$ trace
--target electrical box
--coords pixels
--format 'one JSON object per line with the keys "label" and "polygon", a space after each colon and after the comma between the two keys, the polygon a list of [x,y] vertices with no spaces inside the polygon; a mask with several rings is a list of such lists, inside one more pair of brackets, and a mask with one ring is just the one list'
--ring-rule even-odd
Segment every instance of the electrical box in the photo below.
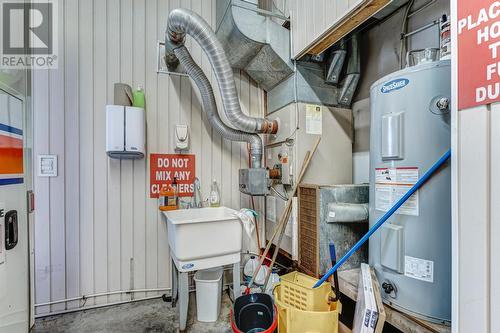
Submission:
{"label": "electrical box", "polygon": [[38,176],[41,177],[57,177],[58,171],[57,155],[38,155]]}
{"label": "electrical box", "polygon": [[278,158],[280,162],[281,170],[281,183],[284,185],[293,185],[292,182],[292,176],[293,176],[291,164],[291,154],[288,145],[284,142],[281,147],[281,150],[279,154],[278,153]]}
{"label": "electrical box", "polygon": [[141,108],[116,105],[106,105],[106,151],[109,157],[121,159],[139,159],[144,157],[145,153],[145,111]]}
{"label": "electrical box", "polygon": [[239,180],[240,192],[250,195],[259,196],[263,196],[269,193],[269,184],[268,170],[264,168],[251,168],[247,169],[239,169]]}

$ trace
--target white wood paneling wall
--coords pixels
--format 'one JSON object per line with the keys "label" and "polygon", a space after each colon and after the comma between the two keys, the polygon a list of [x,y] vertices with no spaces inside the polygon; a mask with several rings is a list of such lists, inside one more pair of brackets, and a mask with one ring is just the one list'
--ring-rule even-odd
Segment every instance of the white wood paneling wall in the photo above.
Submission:
{"label": "white wood paneling wall", "polygon": [[489,333],[500,332],[500,325],[497,318],[500,311],[500,288],[499,284],[500,270],[500,177],[498,173],[500,169],[500,103],[479,107],[457,112],[457,136],[454,154],[456,184],[454,231],[455,244],[454,249],[454,306],[454,332],[482,332]]}
{"label": "white wood paneling wall", "polygon": [[296,57],[306,49],[311,43],[317,39],[336,22],[344,17],[363,2],[363,0],[316,0],[312,1],[294,0],[277,0],[277,8],[288,9],[291,20],[292,52],[292,58]]}
{"label": "white wood paneling wall", "polygon": [[[458,90],[458,67],[457,0],[451,2],[452,62],[452,218],[452,333],[465,333],[474,332],[495,333],[500,332],[500,322],[498,317],[500,313],[500,144],[500,103],[480,106],[457,112],[457,103],[461,96]],[[495,83],[494,78],[490,83]]]}
{"label": "white wood paneling wall", "polygon": [[[191,152],[196,154],[196,174],[201,179],[203,196],[208,197],[211,179],[218,179],[222,194],[222,204],[235,208],[249,205],[248,198],[238,192],[238,168],[248,166],[246,145],[223,140],[208,124],[189,79],[175,76],[156,75],[156,41],[163,38],[169,10],[179,7],[191,8],[215,26],[215,0],[59,0],[59,69],[33,71],[34,145],[35,154],[57,154],[59,159],[59,176],[54,178],[35,178],[37,205],[35,221],[35,271],[37,304],[90,294],[121,290],[170,287],[170,266],[165,223],[158,212],[156,200],[149,198],[149,160],[127,161],[109,159],[105,153],[105,104],[113,104],[113,84],[119,82],[144,86],[146,94],[147,140],[148,153],[173,153],[173,127],[179,123],[189,124],[191,137]],[[237,72],[235,78],[244,111],[255,116],[263,115],[263,97],[261,89],[244,74]],[[38,314],[74,308],[131,299],[127,293],[37,307]],[[215,83],[209,63],[199,46],[188,38],[187,44],[196,60]],[[136,298],[157,294],[150,292],[131,295]]]}

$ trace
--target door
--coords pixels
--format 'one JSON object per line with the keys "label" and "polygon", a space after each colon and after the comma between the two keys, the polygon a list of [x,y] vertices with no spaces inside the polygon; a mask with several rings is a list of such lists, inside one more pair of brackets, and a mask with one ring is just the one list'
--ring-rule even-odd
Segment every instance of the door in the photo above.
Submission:
{"label": "door", "polygon": [[29,276],[27,206],[26,191],[26,177],[29,173],[26,168],[24,154],[24,124],[23,101],[1,89],[0,90],[0,333],[7,333],[27,332],[29,327]]}

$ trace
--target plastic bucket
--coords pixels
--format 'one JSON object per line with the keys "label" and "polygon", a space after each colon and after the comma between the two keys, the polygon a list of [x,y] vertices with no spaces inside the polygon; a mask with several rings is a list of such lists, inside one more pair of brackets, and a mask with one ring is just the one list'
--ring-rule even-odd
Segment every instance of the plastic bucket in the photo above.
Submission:
{"label": "plastic bucket", "polygon": [[201,322],[216,322],[219,316],[221,303],[222,282],[223,268],[219,268],[196,271],[194,278],[196,285],[197,320]]}
{"label": "plastic bucket", "polygon": [[[278,333],[338,333],[338,329],[339,315],[341,311],[341,302],[330,302],[327,309],[324,311],[304,311],[289,304],[285,304],[284,300],[289,296],[284,295],[288,292],[282,289],[283,285],[279,284],[274,288],[275,301],[278,311]],[[333,296],[333,292],[330,290],[331,296]]]}
{"label": "plastic bucket", "polygon": [[271,333],[276,331],[277,325],[277,310],[270,295],[263,293],[258,293],[254,294],[244,295],[237,298],[231,310],[231,326],[234,333]]}

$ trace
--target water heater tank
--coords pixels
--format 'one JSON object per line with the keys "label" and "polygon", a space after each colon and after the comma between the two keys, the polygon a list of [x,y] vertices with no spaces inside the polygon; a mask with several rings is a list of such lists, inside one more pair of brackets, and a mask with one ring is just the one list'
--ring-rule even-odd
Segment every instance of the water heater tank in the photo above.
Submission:
{"label": "water heater tank", "polygon": [[[372,85],[371,90],[370,191],[370,222],[371,226],[410,188],[425,171],[450,148],[450,115],[447,103],[450,98],[451,84],[450,61],[438,61],[407,68],[386,76]],[[451,317],[451,168],[447,163],[416,193],[369,239],[369,262],[376,270],[384,301],[403,311],[434,322],[449,322]]]}

